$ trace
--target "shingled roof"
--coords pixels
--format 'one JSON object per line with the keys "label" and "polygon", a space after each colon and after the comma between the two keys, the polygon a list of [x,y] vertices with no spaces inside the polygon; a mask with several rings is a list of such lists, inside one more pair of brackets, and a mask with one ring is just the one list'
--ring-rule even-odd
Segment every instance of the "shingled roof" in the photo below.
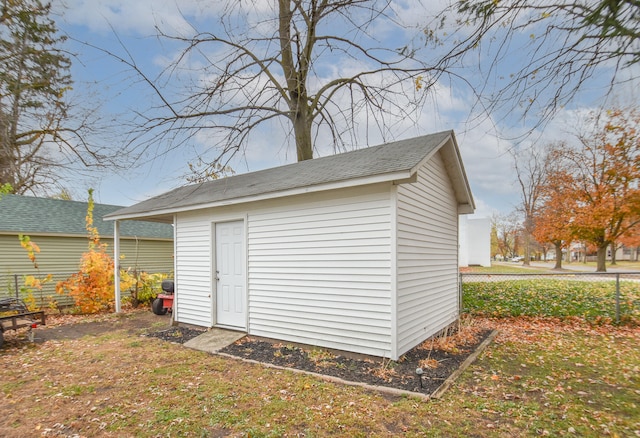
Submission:
{"label": "shingled roof", "polygon": [[[88,206],[87,202],[81,202],[13,195],[3,195],[0,199],[0,234],[60,235],[75,236],[87,236],[85,220]],[[171,225],[140,221],[128,221],[121,225],[120,231],[121,237],[135,237],[151,239],[173,239],[173,229]],[[122,206],[94,204],[94,224],[102,237],[113,237],[113,223],[102,221],[104,215],[120,210]]]}
{"label": "shingled roof", "polygon": [[106,219],[148,218],[158,220],[169,220],[172,213],[235,203],[245,202],[325,189],[386,181],[399,181],[411,178],[421,163],[446,145],[445,161],[450,170],[459,203],[465,205],[472,211],[474,207],[472,195],[461,162],[454,134],[451,130],[442,132],[301,162],[182,187],[176,189],[107,215]]}

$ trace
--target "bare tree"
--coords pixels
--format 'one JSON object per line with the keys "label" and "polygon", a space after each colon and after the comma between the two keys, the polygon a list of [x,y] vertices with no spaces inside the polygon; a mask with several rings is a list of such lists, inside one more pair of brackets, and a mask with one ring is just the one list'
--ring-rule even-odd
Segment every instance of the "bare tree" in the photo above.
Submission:
{"label": "bare tree", "polygon": [[523,264],[527,266],[530,265],[532,236],[534,228],[535,213],[543,193],[551,163],[550,162],[549,147],[532,147],[524,149],[512,149],[510,152],[513,157],[517,180],[520,189],[521,203],[519,207],[523,216],[524,259]]}
{"label": "bare tree", "polygon": [[[204,134],[215,143],[204,162],[209,164],[208,168],[197,167],[202,175],[216,175],[216,169],[224,168],[235,154],[244,152],[252,135],[262,135],[275,125],[294,138],[297,160],[313,159],[316,140],[321,136],[338,151],[363,142],[356,132],[365,124],[365,135],[376,130],[384,139],[390,135],[391,125],[415,118],[429,89],[443,72],[430,66],[419,53],[427,47],[410,48],[408,34],[421,33],[418,25],[413,29],[404,24],[393,1],[351,0],[278,0],[271,9],[252,11],[259,6],[256,2],[230,1],[226,3],[217,23],[208,30],[195,30],[191,36],[172,35],[158,30],[160,37],[183,48],[166,69],[156,77],[145,71],[132,56],[109,53],[128,65],[146,82],[159,100],[156,107],[138,115],[130,140],[139,146],[141,154],[164,144],[165,152],[190,142],[194,135]],[[179,79],[185,86],[176,91],[164,85]],[[406,39],[406,44],[390,46],[386,40]]]}
{"label": "bare tree", "polygon": [[430,21],[425,33],[434,47],[446,47],[447,51],[440,61],[439,67],[446,70],[458,65],[480,64],[479,76],[485,79],[477,88],[477,96],[484,96],[478,103],[488,112],[502,109],[509,113],[515,110],[524,117],[534,115],[541,124],[550,118],[558,109],[569,102],[596,76],[611,86],[637,77],[637,69],[626,68],[637,64],[640,60],[640,3],[636,0],[518,0],[506,1],[484,0],[457,0]]}
{"label": "bare tree", "polygon": [[10,184],[12,193],[21,194],[42,191],[50,187],[61,188],[59,176],[60,169],[80,163],[86,167],[101,163],[106,156],[90,146],[82,133],[92,130],[87,122],[91,112],[78,114],[72,125],[71,115],[76,108],[67,97],[71,89],[70,60],[62,48],[64,37],[59,36],[54,22],[49,18],[50,6],[37,0],[3,1],[1,6],[0,27],[0,121],[0,184]]}
{"label": "bare tree", "polygon": [[515,211],[505,215],[499,214],[494,214],[491,219],[492,225],[492,229],[495,234],[498,249],[505,260],[518,255],[519,248],[521,237],[522,225],[520,215]]}

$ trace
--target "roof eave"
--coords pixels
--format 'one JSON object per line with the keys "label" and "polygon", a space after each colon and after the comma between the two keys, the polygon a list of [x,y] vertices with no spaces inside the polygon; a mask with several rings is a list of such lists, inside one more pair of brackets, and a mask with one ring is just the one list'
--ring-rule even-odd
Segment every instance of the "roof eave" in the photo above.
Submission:
{"label": "roof eave", "polygon": [[471,204],[459,204],[458,207],[458,214],[473,214],[475,211],[475,206]]}
{"label": "roof eave", "polygon": [[168,217],[173,214],[191,211],[260,201],[285,197],[338,189],[361,186],[388,182],[396,184],[415,181],[415,169],[409,169],[390,173],[340,181],[279,191],[244,197],[227,199],[203,204],[197,204],[178,207],[169,207],[162,209],[117,215],[117,214],[104,215],[103,220],[113,221],[152,218]]}

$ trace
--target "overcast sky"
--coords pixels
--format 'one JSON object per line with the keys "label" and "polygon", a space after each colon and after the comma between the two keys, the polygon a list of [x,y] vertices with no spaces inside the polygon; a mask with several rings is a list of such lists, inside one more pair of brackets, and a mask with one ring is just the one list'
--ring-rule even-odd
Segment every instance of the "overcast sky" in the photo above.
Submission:
{"label": "overcast sky", "polygon": [[[88,43],[123,56],[131,56],[143,70],[154,76],[178,53],[176,46],[155,37],[157,26],[170,34],[192,34],[194,26],[203,31],[216,18],[221,1],[179,0],[53,0],[58,28],[74,39]],[[528,129],[516,117],[499,117],[495,115],[478,119],[470,113],[473,100],[470,90],[443,83],[438,86],[414,120],[395,122],[393,136],[400,139],[451,129],[455,131],[466,171],[477,206],[477,215],[487,217],[494,212],[508,213],[518,204],[519,199],[511,156],[506,152],[517,144],[511,139]],[[130,205],[184,184],[189,162],[193,162],[208,138],[203,134],[190,144],[156,158],[151,150],[147,159],[134,169],[119,173],[109,172],[86,179],[77,179],[72,187],[77,197],[85,196],[87,187],[94,187],[96,202],[120,205]],[[126,66],[95,49],[70,41],[69,49],[74,52],[72,75],[75,81],[74,92],[95,101],[106,119],[119,117],[134,110],[143,111],[150,91]],[[295,152],[283,128],[254,138],[250,150],[230,164],[237,174],[294,162]],[[568,138],[578,116],[601,104],[601,90],[593,89],[559,113],[552,123],[543,131],[521,141],[521,146],[531,143]],[[402,0],[400,12],[410,21],[422,19],[412,4],[414,0]],[[379,144],[383,140],[364,131],[357,147]],[[333,153],[327,146],[329,139],[317,138],[318,156]],[[257,12],[270,10],[271,0],[256,1]],[[113,126],[113,133],[106,135],[117,141],[125,135]],[[435,9],[441,2],[425,2]],[[469,76],[476,74],[469,68]]]}

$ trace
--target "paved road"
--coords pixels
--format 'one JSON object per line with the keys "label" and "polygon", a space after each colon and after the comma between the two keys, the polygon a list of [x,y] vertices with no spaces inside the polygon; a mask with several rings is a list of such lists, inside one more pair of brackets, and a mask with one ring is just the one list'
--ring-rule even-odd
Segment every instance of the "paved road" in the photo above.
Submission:
{"label": "paved road", "polygon": [[[562,269],[571,271],[584,272],[591,272],[596,273],[594,265],[586,265],[578,262],[570,263],[562,262]],[[635,272],[640,273],[640,269],[628,267],[624,265],[622,266],[607,266],[607,272],[615,273],[616,272],[626,272],[624,273]],[[531,261],[531,268],[542,268],[553,269],[555,265],[555,262],[545,262]],[[522,265],[522,263],[503,262],[492,262],[493,265],[527,267]]]}

